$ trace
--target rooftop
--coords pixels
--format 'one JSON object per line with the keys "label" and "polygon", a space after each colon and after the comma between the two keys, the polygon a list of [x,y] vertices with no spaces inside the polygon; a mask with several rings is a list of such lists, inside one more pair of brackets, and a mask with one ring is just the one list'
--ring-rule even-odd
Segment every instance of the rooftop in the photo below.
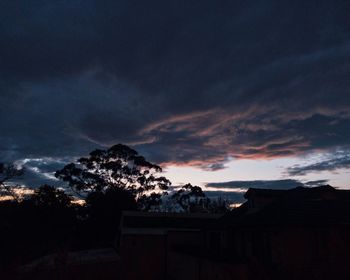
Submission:
{"label": "rooftop", "polygon": [[240,207],[227,214],[217,222],[224,227],[271,225],[301,225],[305,226],[342,225],[350,225],[350,190],[339,190],[327,185],[323,186],[311,188],[299,187],[287,190],[255,189],[249,189],[245,195],[248,200],[258,197],[267,198],[271,199],[271,202],[260,208],[250,209],[247,202]]}

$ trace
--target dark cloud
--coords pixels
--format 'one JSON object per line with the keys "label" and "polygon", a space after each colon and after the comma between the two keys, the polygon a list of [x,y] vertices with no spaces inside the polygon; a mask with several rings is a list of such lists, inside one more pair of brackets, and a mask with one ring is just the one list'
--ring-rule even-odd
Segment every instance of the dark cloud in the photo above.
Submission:
{"label": "dark cloud", "polygon": [[303,154],[315,151],[328,151],[335,148],[349,149],[350,103],[349,93],[350,83],[350,27],[348,20],[350,5],[347,1],[254,1],[149,1],[74,1],[1,1],[0,6],[0,105],[0,159],[8,161],[35,158],[70,158],[85,154],[96,147],[104,147],[120,142],[132,145],[151,160],[161,163],[188,164],[211,170],[221,169],[230,158],[269,158]]}
{"label": "dark cloud", "polygon": [[244,196],[245,192],[250,188],[275,189],[289,189],[300,186],[304,186],[304,184],[298,180],[288,179],[283,180],[265,180],[243,181],[216,182],[206,184],[205,189],[207,196],[213,198],[217,197],[221,197],[225,198],[229,200],[233,203],[241,203],[245,201]]}
{"label": "dark cloud", "polygon": [[309,173],[315,172],[330,171],[335,171],[341,169],[346,169],[350,168],[350,153],[342,151],[343,152],[337,152],[333,154],[327,156],[326,159],[314,163],[303,165],[296,165],[291,167],[286,170],[287,174],[291,176],[301,176],[306,175]]}
{"label": "dark cloud", "polygon": [[205,191],[206,196],[211,199],[218,199],[218,198],[226,200],[231,204],[240,204],[245,202],[246,200],[244,197],[244,193],[236,192],[218,191]]}
{"label": "dark cloud", "polygon": [[250,188],[256,188],[279,189],[288,189],[299,186],[305,185],[301,182],[297,180],[289,179],[285,179],[283,180],[264,180],[242,181],[235,181],[208,183],[206,184],[206,188],[226,188],[243,190],[247,190]]}
{"label": "dark cloud", "polygon": [[66,184],[58,180],[54,175],[55,171],[61,169],[69,159],[37,158],[30,159],[20,160],[14,163],[20,168],[24,168],[23,174],[18,178],[14,178],[14,184],[30,186],[31,188],[35,188],[39,187],[44,184],[47,184],[53,186],[62,187],[66,187]]}
{"label": "dark cloud", "polygon": [[311,187],[315,187],[324,185],[328,184],[329,180],[325,179],[321,180],[318,180],[308,181],[304,183],[306,186]]}

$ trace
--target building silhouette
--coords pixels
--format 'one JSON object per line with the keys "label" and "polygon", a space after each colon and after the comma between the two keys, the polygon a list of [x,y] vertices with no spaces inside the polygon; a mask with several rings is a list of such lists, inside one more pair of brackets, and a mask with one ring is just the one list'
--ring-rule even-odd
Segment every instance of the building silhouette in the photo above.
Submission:
{"label": "building silhouette", "polygon": [[350,279],[350,191],[336,189],[328,185],[320,187],[310,188],[299,187],[288,190],[259,189],[251,188],[245,194],[246,202],[239,207],[223,215],[215,215],[206,213],[190,214],[181,213],[123,212],[114,248],[108,248],[89,251],[69,252],[62,255],[52,255],[41,258],[23,267],[24,271],[22,279],[110,279],[133,280],[230,280],[255,280],[278,279],[293,280]]}
{"label": "building silhouette", "polygon": [[245,193],[246,202],[238,208],[223,216],[149,213],[142,214],[126,212],[122,221],[119,241],[122,272],[121,279],[253,279],[350,279],[350,269],[349,265],[350,255],[350,192],[346,190],[338,190],[330,186],[323,186],[312,188],[297,187],[289,190],[250,189]]}

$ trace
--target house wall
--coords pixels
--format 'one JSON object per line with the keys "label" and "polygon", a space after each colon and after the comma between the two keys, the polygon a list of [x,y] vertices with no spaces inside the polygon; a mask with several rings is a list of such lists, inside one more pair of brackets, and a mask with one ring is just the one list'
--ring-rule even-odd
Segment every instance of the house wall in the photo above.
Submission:
{"label": "house wall", "polygon": [[201,231],[169,231],[167,238],[167,280],[173,280],[177,279],[186,280],[198,279],[199,265],[198,258],[192,256],[188,254],[186,254],[186,250],[190,250],[195,252],[201,249],[203,237]]}
{"label": "house wall", "polygon": [[237,264],[221,262],[216,262],[208,260],[203,260],[201,263],[200,276],[199,280],[210,280],[214,279],[221,280],[246,280],[250,279],[249,274],[248,267],[244,264]]}
{"label": "house wall", "polygon": [[314,228],[302,227],[295,228],[291,227],[286,228],[281,227],[277,228],[255,228],[232,231],[232,251],[236,254],[246,258],[251,272],[262,277],[257,279],[263,279],[267,277],[269,279],[336,279],[350,279],[350,272],[346,263],[350,258],[350,232],[348,228],[333,227]]}
{"label": "house wall", "polygon": [[126,280],[156,280],[165,279],[166,267],[166,235],[139,235],[123,235],[122,237],[120,250],[121,254],[121,279]]}

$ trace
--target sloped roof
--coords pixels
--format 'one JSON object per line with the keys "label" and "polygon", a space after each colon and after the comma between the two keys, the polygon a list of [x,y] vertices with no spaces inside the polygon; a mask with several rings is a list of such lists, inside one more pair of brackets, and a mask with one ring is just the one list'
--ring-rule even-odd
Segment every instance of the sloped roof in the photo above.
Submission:
{"label": "sloped roof", "polygon": [[318,226],[329,225],[346,225],[350,226],[350,203],[346,201],[328,200],[330,201],[320,200],[284,201],[277,201],[256,212],[248,212],[236,219],[236,222],[232,225],[239,226],[245,225],[247,226],[270,225],[292,225],[313,226],[320,225]]}
{"label": "sloped roof", "polygon": [[327,225],[350,225],[350,190],[338,190],[328,185],[324,186],[311,188],[298,187],[293,189],[287,190],[251,189],[247,191],[247,197],[254,196],[268,197],[273,199],[271,203],[260,209],[250,209],[246,204],[224,216],[218,223],[223,227],[251,226],[274,225],[300,225],[304,226]]}

